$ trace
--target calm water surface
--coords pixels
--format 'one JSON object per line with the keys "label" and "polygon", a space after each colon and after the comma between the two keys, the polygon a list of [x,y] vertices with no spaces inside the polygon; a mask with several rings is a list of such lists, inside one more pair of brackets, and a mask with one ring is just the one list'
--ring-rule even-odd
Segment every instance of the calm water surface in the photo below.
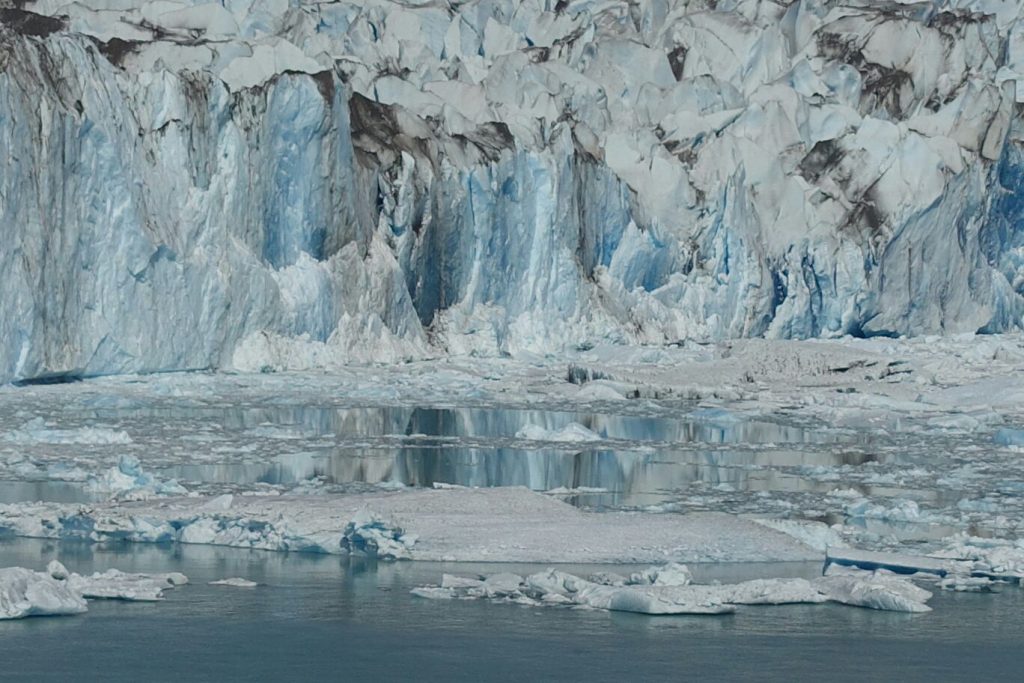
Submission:
{"label": "calm water surface", "polygon": [[[415,585],[439,582],[441,572],[536,571],[537,566],[447,565],[428,563],[369,564],[340,558],[204,547],[121,546],[108,548],[27,540],[0,541],[0,566],[18,565],[40,568],[56,557],[78,572],[116,567],[130,571],[184,571],[193,583],[172,592],[163,604],[92,602],[88,615],[0,622],[1,679],[34,681],[419,680],[472,681],[576,680],[589,681],[695,680],[936,681],[1017,680],[1024,665],[1024,590],[1008,589],[999,595],[936,594],[931,614],[907,615],[828,605],[746,608],[734,616],[652,617],[557,608],[531,608],[471,601],[438,602],[414,598],[407,592]],[[698,579],[732,581],[771,575],[815,575],[817,564],[696,567]],[[240,575],[265,584],[253,590],[208,586],[206,581]]]}

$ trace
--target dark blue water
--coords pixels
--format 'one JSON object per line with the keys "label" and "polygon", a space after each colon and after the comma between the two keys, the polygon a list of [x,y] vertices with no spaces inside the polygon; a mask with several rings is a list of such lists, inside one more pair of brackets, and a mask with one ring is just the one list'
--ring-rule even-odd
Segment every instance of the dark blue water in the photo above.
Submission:
{"label": "dark blue water", "polygon": [[[125,546],[109,549],[26,540],[0,542],[0,564],[40,567],[55,556],[80,573],[113,566],[130,571],[184,571],[193,580],[160,604],[93,602],[87,615],[0,622],[0,679],[46,681],[420,680],[471,681],[579,680],[584,681],[699,680],[930,681],[1017,680],[1024,665],[1020,635],[1024,630],[1024,591],[1010,588],[998,595],[936,594],[931,614],[907,615],[828,605],[749,608],[725,617],[653,617],[556,608],[541,609],[479,602],[438,602],[414,598],[407,592],[414,585],[438,582],[442,572],[494,572],[500,567],[422,563],[370,564],[333,557],[293,555],[193,546],[173,548]],[[697,567],[698,579],[740,580],[760,575],[812,575],[817,565]],[[267,584],[252,590],[207,586],[207,580],[239,575]],[[537,567],[516,566],[512,571],[531,572]]]}

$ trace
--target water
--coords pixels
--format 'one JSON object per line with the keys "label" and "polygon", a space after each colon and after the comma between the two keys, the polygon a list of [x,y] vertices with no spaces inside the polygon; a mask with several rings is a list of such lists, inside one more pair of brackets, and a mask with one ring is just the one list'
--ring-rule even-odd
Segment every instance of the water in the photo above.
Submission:
{"label": "water", "polygon": [[[183,571],[193,580],[159,604],[93,602],[84,616],[0,622],[1,679],[38,681],[237,680],[589,680],[728,680],[861,681],[1016,680],[1024,663],[1019,636],[1024,625],[1024,591],[1010,588],[998,595],[938,593],[931,603],[936,611],[918,616],[828,605],[745,608],[731,616],[652,617],[558,608],[533,608],[469,601],[440,602],[417,599],[407,593],[414,585],[437,583],[442,572],[534,571],[538,567],[418,563],[374,564],[337,558],[204,547],[117,546],[112,548],[18,540],[0,543],[0,565],[41,566],[56,557],[78,572],[116,567],[131,571]],[[821,568],[816,564],[695,567],[698,580],[739,580],[769,575],[811,576]],[[266,584],[252,590],[207,586],[206,581],[240,575]]]}
{"label": "water", "polygon": [[[14,488],[14,480],[62,479],[62,472],[113,466],[122,453],[136,455],[149,470],[210,494],[262,484],[287,487],[315,479],[324,484],[395,484],[429,487],[438,482],[481,487],[521,485],[535,490],[601,488],[572,500],[593,507],[636,507],[671,499],[673,492],[697,482],[749,491],[823,491],[829,488],[799,474],[804,469],[860,466],[877,458],[865,446],[865,435],[738,416],[721,409],[698,408],[670,417],[501,408],[338,407],[328,404],[244,405],[176,403],[154,398],[151,403],[94,401],[94,405],[65,410],[48,421],[66,434],[92,427],[130,435],[131,443],[33,443],[26,436],[6,447],[0,437],[0,465],[6,450],[20,469],[2,478],[13,482],[0,495],[6,503],[39,495],[68,502],[72,494],[43,486]],[[524,428],[534,427],[554,433],[575,422],[596,433],[598,441],[564,442],[518,437]],[[90,499],[83,491],[74,502]]]}
{"label": "water", "polygon": [[[229,396],[229,379],[207,379],[201,392],[181,378],[166,385],[142,383],[125,396],[125,386],[85,385],[73,388],[33,387],[0,399],[0,503],[31,501],[85,502],[103,498],[83,482],[130,454],[161,479],[177,479],[194,492],[209,495],[263,488],[285,492],[297,486],[352,491],[380,485],[426,487],[441,483],[483,487],[520,485],[539,491],[568,490],[557,495],[573,505],[596,510],[619,509],[654,511],[721,510],[746,514],[801,517],[834,523],[845,521],[844,505],[856,496],[881,501],[907,497],[938,518],[908,527],[882,521],[852,520],[870,535],[929,541],[961,530],[979,534],[1004,533],[996,517],[1017,518],[1024,512],[1024,461],[991,447],[991,436],[918,429],[913,424],[855,429],[810,421],[784,411],[770,416],[684,402],[665,407],[632,400],[590,413],[551,406],[342,405],[343,393],[296,391],[283,397],[246,387]],[[521,438],[524,429],[537,428],[554,434],[574,422],[587,427],[598,440],[567,442]],[[113,436],[110,443],[89,442],[84,432],[98,428]],[[962,515],[959,503],[988,498],[972,514]],[[35,443],[30,421],[52,431]]]}

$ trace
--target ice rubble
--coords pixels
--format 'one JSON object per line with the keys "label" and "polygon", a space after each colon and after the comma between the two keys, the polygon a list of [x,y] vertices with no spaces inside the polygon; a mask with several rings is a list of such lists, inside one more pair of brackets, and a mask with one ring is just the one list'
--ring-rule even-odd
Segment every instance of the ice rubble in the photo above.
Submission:
{"label": "ice rubble", "polygon": [[[904,579],[878,575],[850,576],[825,576],[811,581],[799,578],[785,579],[757,579],[735,584],[696,585],[691,583],[685,567],[654,568],[627,579],[597,575],[587,579],[554,569],[524,577],[511,574],[500,574],[478,579],[444,575],[440,586],[419,587],[412,590],[413,595],[433,599],[492,599],[528,605],[573,605],[613,611],[635,612],[654,615],[683,614],[732,614],[740,605],[773,605],[833,602],[875,609],[908,612],[924,612],[931,609],[925,604],[932,594]],[[657,579],[665,572],[673,579],[662,583]]]}
{"label": "ice rubble", "polygon": [[0,381],[156,370],[234,367],[247,370],[330,367],[352,360],[390,360],[443,353],[548,351],[601,341],[654,343],[761,335],[776,338],[998,331],[1020,326],[1024,311],[1021,202],[1024,59],[1020,5],[992,0],[922,2],[721,0],[474,0],[454,6],[398,0],[364,2],[28,0],[0,12],[0,147],[8,151],[0,177],[0,223],[11,227],[0,256],[6,294],[0,302]]}
{"label": "ice rubble", "polygon": [[18,567],[0,568],[0,620],[37,616],[80,614],[88,610],[86,599],[112,599],[149,602],[163,600],[162,593],[189,580],[180,573],[156,574],[132,574],[113,569],[85,576],[70,572],[59,562],[55,560],[49,563],[44,573]]}

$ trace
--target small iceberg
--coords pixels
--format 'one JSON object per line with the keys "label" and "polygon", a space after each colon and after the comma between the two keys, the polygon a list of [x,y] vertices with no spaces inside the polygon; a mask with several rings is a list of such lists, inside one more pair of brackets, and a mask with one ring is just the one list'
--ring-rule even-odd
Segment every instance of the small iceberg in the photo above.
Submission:
{"label": "small iceberg", "polygon": [[64,565],[55,560],[50,562],[45,572],[18,567],[0,569],[0,620],[39,616],[73,615],[87,612],[86,598],[150,602],[162,600],[164,591],[189,582],[187,577],[179,573],[155,574],[132,574],[113,569],[84,576],[68,571]]}
{"label": "small iceberg", "polygon": [[208,582],[208,585],[219,586],[224,586],[242,588],[254,588],[260,585],[256,582],[238,577],[233,577]]}

